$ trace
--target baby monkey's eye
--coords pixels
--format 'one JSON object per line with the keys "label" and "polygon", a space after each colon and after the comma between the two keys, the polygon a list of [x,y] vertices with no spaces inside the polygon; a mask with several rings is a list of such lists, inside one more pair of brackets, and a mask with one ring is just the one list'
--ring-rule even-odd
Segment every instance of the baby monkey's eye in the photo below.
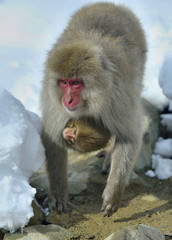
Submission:
{"label": "baby monkey's eye", "polygon": [[73,133],[74,133],[75,136],[77,132],[76,128]]}

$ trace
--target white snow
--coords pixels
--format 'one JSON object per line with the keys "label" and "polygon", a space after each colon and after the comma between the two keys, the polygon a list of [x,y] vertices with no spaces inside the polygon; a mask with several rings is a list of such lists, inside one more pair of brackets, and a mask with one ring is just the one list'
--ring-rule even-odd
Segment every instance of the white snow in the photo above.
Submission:
{"label": "white snow", "polygon": [[167,139],[159,138],[156,144],[155,145],[154,153],[152,156],[152,169],[154,169],[154,171],[152,170],[148,170],[145,174],[150,177],[155,177],[155,176],[160,179],[167,179],[171,177],[172,177],[172,159],[169,158],[172,158],[172,139]]}
{"label": "white snow", "polygon": [[0,86],[0,140],[0,194],[0,228],[13,232],[18,228],[23,228],[28,222],[33,215],[33,210],[31,206],[32,201],[36,192],[36,190],[29,185],[29,179],[32,175],[35,172],[40,168],[43,163],[45,158],[44,149],[41,142],[40,135],[42,128],[42,124],[39,118],[33,113],[27,111],[21,103],[8,92]]}
{"label": "white snow", "polygon": [[172,51],[170,51],[165,57],[163,61],[161,69],[160,68],[159,79],[158,77],[160,87],[161,87],[164,94],[169,100],[169,110],[172,111]]}
{"label": "white snow", "polygon": [[141,94],[141,97],[146,99],[147,100],[157,108],[157,109],[162,110],[168,105],[169,101],[167,97],[162,94],[162,89],[158,86],[153,83],[150,82],[149,86],[144,88]]}
{"label": "white snow", "polygon": [[172,100],[172,52],[171,52],[166,55],[161,68],[160,70],[159,77],[159,84],[163,91],[164,95],[168,97],[168,98]]}
{"label": "white snow", "polygon": [[149,170],[144,174],[150,177],[155,177],[156,176],[154,171],[150,170]]}
{"label": "white snow", "polygon": [[[172,176],[172,140],[171,138],[167,139],[159,138],[156,144],[155,145],[154,154],[152,157],[152,168],[155,170],[153,171],[150,170],[145,173],[148,176],[152,177],[156,176],[160,179],[167,179]],[[169,103],[169,111],[172,111],[172,52],[169,52],[165,57],[160,70],[159,77],[159,84],[164,94],[168,99]],[[167,130],[168,131],[172,131],[172,114],[170,113],[168,114],[162,114],[161,117],[161,122],[163,126],[166,126]]]}
{"label": "white snow", "polygon": [[155,175],[160,179],[167,179],[172,176],[172,161],[171,159],[167,159],[160,157],[162,156],[156,155],[152,155],[152,168],[155,169]]}
{"label": "white snow", "polygon": [[172,157],[172,139],[167,139],[159,138],[156,144],[155,145],[154,153],[157,155],[159,155],[163,157],[168,158]]}
{"label": "white snow", "polygon": [[167,130],[168,131],[172,132],[172,114],[161,114],[161,120],[162,118],[161,123],[163,126],[166,126]]}
{"label": "white snow", "polygon": [[152,167],[154,170],[155,171],[151,170],[149,170],[144,174],[150,177],[155,177],[155,176],[160,179],[163,180],[170,178],[172,175],[172,161],[171,159],[167,159],[166,157],[166,159],[158,155],[152,155]]}

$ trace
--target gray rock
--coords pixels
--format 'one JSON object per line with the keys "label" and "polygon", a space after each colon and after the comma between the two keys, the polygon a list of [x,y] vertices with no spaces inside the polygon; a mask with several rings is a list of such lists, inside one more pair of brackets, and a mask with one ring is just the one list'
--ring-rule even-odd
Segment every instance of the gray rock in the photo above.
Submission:
{"label": "gray rock", "polygon": [[147,187],[151,187],[151,186],[147,181],[146,183],[145,179],[140,176],[133,171],[130,177],[129,184],[133,184],[138,186]]}
{"label": "gray rock", "polygon": [[[75,167],[70,168],[70,165],[69,167],[68,174],[69,190],[69,194],[77,195],[87,188],[87,184],[89,175],[87,171],[82,169],[82,171],[79,167],[73,168]],[[30,183],[32,187],[36,188],[37,192],[37,198],[40,199],[48,194],[48,181],[46,173],[39,173],[31,179],[31,183]]]}
{"label": "gray rock", "polygon": [[69,224],[69,215],[64,213],[60,214],[58,214],[56,210],[50,209],[50,211],[48,215],[47,217],[46,215],[46,222],[51,223],[57,225],[59,225],[63,227],[67,228]]}
{"label": "gray rock", "polygon": [[47,174],[45,173],[45,169],[43,173],[42,171],[40,172],[39,172],[33,176],[30,182],[30,185],[35,188],[36,188],[37,192],[36,196],[37,196],[38,199],[42,197],[42,196],[46,196],[48,193],[48,181]]}
{"label": "gray rock", "polygon": [[79,194],[86,189],[87,189],[87,185],[89,176],[88,172],[86,170],[81,172],[72,170],[71,172],[69,168],[68,176],[69,174],[68,182],[69,180],[69,194],[77,195]]}
{"label": "gray rock", "polygon": [[69,180],[69,193],[73,195],[77,195],[81,194],[84,190],[88,189],[88,184],[105,184],[107,177],[107,176],[101,174],[101,168],[103,160],[104,159],[97,158],[96,156],[96,152],[93,152],[89,154],[79,154],[74,152],[68,157],[70,157],[69,162],[68,172]]}
{"label": "gray rock", "polygon": [[143,142],[140,156],[137,161],[135,167],[136,170],[142,169],[147,166],[151,166],[152,159],[151,159],[154,148],[155,143],[157,140],[159,136],[159,135],[160,115],[158,109],[155,107],[150,103],[147,100],[143,99],[144,111],[144,124],[143,133],[144,131],[143,138]]}
{"label": "gray rock", "polygon": [[165,240],[165,236],[163,235],[161,231],[155,228],[141,224],[137,225],[135,225],[127,227],[120,231],[118,231],[112,234],[104,240],[106,240],[142,240]]}
{"label": "gray rock", "polygon": [[45,215],[42,210],[41,212],[41,210],[40,207],[41,207],[40,205],[39,207],[35,201],[37,200],[33,199],[35,200],[32,202],[32,204],[34,215],[29,221],[28,225],[35,225],[42,224],[42,222],[43,222],[45,218]]}
{"label": "gray rock", "polygon": [[57,225],[56,225],[50,224],[52,225],[38,225],[24,228],[23,233],[19,233],[9,234],[10,233],[5,234],[4,240],[19,240],[17,239],[24,240],[62,240],[66,239],[65,240],[71,239],[74,235],[74,234]]}

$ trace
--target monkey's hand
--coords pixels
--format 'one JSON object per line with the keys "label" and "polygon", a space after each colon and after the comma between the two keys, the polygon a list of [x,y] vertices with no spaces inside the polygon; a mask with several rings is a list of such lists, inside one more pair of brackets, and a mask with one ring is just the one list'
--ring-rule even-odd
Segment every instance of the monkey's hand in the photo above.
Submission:
{"label": "monkey's hand", "polygon": [[113,151],[115,147],[115,139],[113,139],[115,138],[111,139],[111,142],[109,146],[108,146],[103,150],[97,153],[99,154],[95,155],[98,157],[104,157],[104,159],[101,172],[103,174],[107,174],[109,171],[111,164],[111,156]]}
{"label": "monkey's hand", "polygon": [[110,216],[118,210],[120,204],[123,191],[120,189],[119,191],[119,186],[114,184],[113,180],[112,182],[107,183],[107,184],[104,191],[102,196],[103,200],[103,204],[101,210],[103,213],[104,211],[104,216]]}
{"label": "monkey's hand", "polygon": [[111,161],[111,154],[110,154],[105,150],[98,152],[98,154],[96,156],[100,158],[100,157],[104,157],[104,160],[102,166],[101,173],[103,174],[107,174],[109,172]]}
{"label": "monkey's hand", "polygon": [[50,209],[57,210],[58,213],[60,214],[64,212],[65,213],[69,212],[68,211],[67,204],[67,198],[62,200],[60,197],[56,197],[51,194],[52,195],[50,195],[45,199],[43,203],[43,207],[45,208],[49,207]]}

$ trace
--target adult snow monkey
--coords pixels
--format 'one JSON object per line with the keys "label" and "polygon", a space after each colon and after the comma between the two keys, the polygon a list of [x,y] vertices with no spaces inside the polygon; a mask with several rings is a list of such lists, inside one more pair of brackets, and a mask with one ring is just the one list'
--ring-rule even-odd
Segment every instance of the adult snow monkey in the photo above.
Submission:
{"label": "adult snow monkey", "polygon": [[67,147],[63,138],[63,130],[70,119],[75,119],[87,117],[91,117],[96,123],[100,121],[103,125],[110,133],[112,139],[115,138],[115,146],[111,156],[111,165],[107,183],[102,196],[103,200],[102,210],[105,216],[109,216],[118,210],[125,187],[132,171],[140,149],[142,141],[142,109],[140,95],[147,49],[144,32],[138,19],[128,8],[110,3],[95,3],[82,8],[73,15],[67,27],[49,52],[46,63],[41,98],[42,113],[44,128],[43,140],[46,154],[46,163],[49,182],[49,204],[60,213],[67,211],[68,191],[67,168]]}

